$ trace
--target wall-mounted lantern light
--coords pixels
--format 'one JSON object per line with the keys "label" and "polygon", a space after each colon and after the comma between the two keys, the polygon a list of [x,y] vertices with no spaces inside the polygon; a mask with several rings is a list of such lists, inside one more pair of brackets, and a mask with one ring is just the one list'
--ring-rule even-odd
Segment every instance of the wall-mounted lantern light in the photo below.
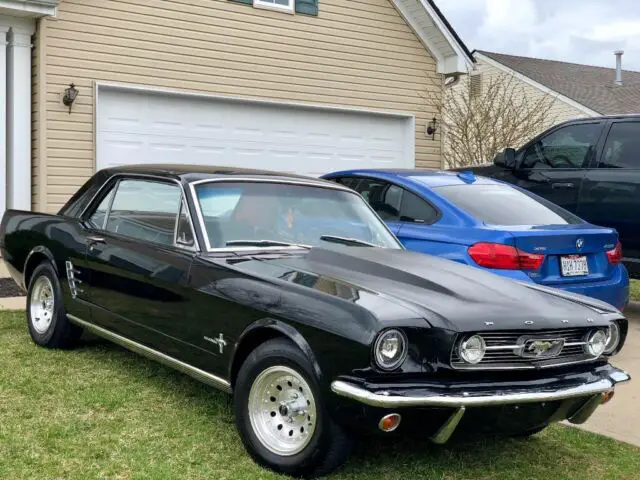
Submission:
{"label": "wall-mounted lantern light", "polygon": [[62,100],[64,105],[69,107],[69,113],[71,113],[72,106],[78,94],[78,91],[73,83],[71,83],[69,87],[66,89]]}
{"label": "wall-mounted lantern light", "polygon": [[426,131],[428,135],[432,137],[432,140],[435,140],[435,134],[437,130],[437,121],[436,117],[434,117],[431,122],[428,123]]}

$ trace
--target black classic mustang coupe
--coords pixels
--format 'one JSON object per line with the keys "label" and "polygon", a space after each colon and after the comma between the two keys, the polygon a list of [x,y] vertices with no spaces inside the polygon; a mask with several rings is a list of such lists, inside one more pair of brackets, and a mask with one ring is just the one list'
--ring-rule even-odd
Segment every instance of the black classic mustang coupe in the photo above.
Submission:
{"label": "black classic mustang coupe", "polygon": [[539,286],[521,284],[447,260],[405,251],[361,196],[341,185],[303,177],[258,171],[164,165],[117,168],[97,172],[55,216],[8,210],[0,227],[0,251],[15,280],[28,291],[27,323],[33,342],[48,348],[71,347],[84,329],[168,365],[234,395],[237,426],[247,450],[259,464],[295,476],[314,476],[333,470],[346,458],[354,428],[388,433],[415,430],[442,444],[458,429],[485,430],[520,436],[533,435],[555,421],[583,422],[613,395],[615,384],[630,380],[628,375],[607,362],[624,344],[628,324],[620,312],[605,303]]}

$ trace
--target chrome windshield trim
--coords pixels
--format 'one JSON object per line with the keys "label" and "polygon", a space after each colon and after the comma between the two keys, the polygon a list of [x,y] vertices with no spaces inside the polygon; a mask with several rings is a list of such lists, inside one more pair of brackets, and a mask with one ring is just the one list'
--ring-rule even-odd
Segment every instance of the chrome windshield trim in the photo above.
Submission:
{"label": "chrome windshield trim", "polygon": [[576,387],[562,388],[554,390],[540,390],[528,392],[512,393],[499,393],[474,396],[466,392],[456,395],[399,396],[384,392],[378,393],[367,390],[354,384],[339,380],[333,381],[330,389],[337,395],[354,400],[369,406],[385,408],[414,407],[451,407],[449,408],[492,406],[542,402],[589,396],[612,391],[617,383],[625,382],[630,380],[630,376],[625,372],[618,370],[615,375],[590,383],[583,384]]}
{"label": "chrome windshield trim", "polygon": [[156,361],[182,372],[204,383],[229,393],[233,392],[230,382],[222,378],[193,366],[153,349],[96,325],[88,322],[68,313],[67,318],[73,323],[86,329],[92,333],[115,343],[129,350]]}
{"label": "chrome windshield trim", "polygon": [[[339,184],[325,181],[304,180],[300,179],[241,177],[231,177],[196,180],[188,184],[196,211],[196,215],[202,234],[207,252],[222,253],[232,253],[237,252],[260,251],[300,250],[303,248],[298,246],[266,247],[259,246],[241,247],[224,247],[212,248],[208,236],[201,207],[196,190],[196,186],[209,183],[266,183],[290,185],[296,185],[335,190],[349,193],[360,198],[391,236],[397,243],[398,249],[405,249],[386,224],[371,207],[367,201],[359,194],[355,191]],[[375,248],[385,248],[376,245]]]}

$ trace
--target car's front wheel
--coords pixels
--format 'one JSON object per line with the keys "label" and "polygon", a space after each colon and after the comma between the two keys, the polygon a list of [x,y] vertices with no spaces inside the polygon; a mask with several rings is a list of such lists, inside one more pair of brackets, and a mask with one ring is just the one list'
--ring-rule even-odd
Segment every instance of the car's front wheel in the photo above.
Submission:
{"label": "car's front wheel", "polygon": [[334,423],[326,411],[316,376],[308,359],[294,344],[285,339],[275,339],[264,343],[250,354],[239,371],[234,393],[236,420],[244,445],[256,462],[278,472],[298,477],[312,477],[328,473],[342,464],[348,455],[350,448],[350,439],[341,427]]}
{"label": "car's front wheel", "polygon": [[66,348],[71,346],[80,338],[82,331],[78,326],[71,324],[67,318],[62,299],[62,294],[57,275],[51,263],[43,261],[34,271],[29,284],[27,295],[27,323],[30,334],[34,342],[41,346],[49,348]]}

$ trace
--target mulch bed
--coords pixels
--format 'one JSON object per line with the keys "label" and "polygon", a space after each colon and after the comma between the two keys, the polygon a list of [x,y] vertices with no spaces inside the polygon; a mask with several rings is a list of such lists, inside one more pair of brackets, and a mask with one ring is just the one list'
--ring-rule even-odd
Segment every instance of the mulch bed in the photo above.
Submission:
{"label": "mulch bed", "polygon": [[12,297],[25,296],[25,294],[11,278],[0,278],[0,298]]}

